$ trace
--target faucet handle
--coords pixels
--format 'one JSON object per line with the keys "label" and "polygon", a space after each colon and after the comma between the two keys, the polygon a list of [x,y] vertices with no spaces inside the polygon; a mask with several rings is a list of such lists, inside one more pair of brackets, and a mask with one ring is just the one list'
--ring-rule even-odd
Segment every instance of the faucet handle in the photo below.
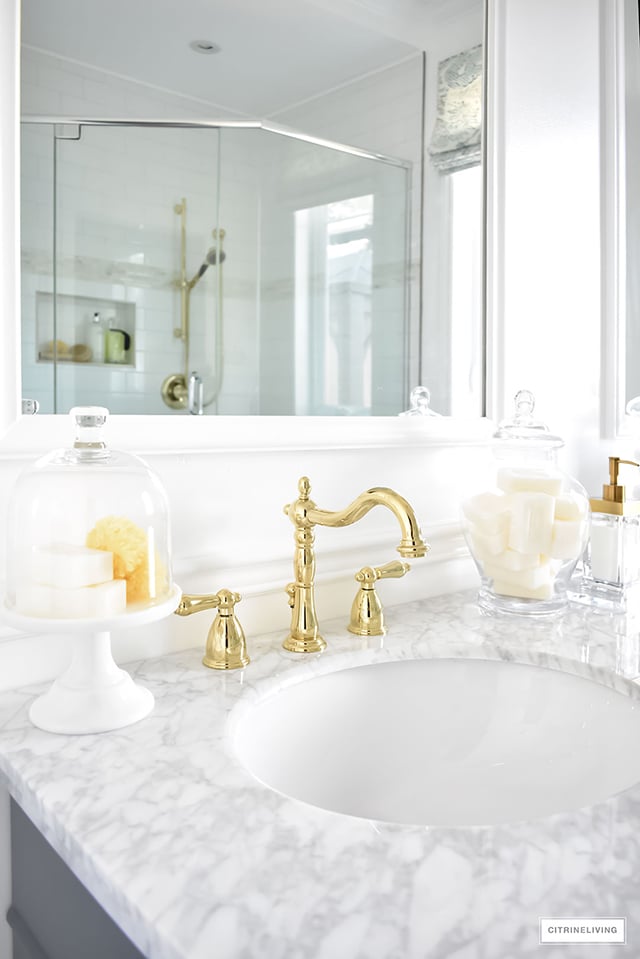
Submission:
{"label": "faucet handle", "polygon": [[389,578],[402,578],[410,569],[410,564],[395,560],[382,566],[376,567],[364,566],[355,576],[356,581],[361,584],[352,605],[350,622],[348,628],[350,632],[360,636],[383,635],[385,632],[383,610],[380,600],[375,590],[375,582],[380,579]]}
{"label": "faucet handle", "polygon": [[175,611],[176,615],[187,616],[197,612],[217,608],[218,611],[211,626],[207,637],[205,655],[202,661],[205,666],[215,669],[231,669],[242,668],[248,665],[250,661],[247,651],[244,631],[235,614],[235,606],[242,598],[240,594],[224,588],[213,594],[183,594],[179,606]]}
{"label": "faucet handle", "polygon": [[401,578],[411,569],[410,564],[395,560],[379,567],[363,567],[355,576],[356,581],[362,583],[373,583],[379,579],[388,578]]}

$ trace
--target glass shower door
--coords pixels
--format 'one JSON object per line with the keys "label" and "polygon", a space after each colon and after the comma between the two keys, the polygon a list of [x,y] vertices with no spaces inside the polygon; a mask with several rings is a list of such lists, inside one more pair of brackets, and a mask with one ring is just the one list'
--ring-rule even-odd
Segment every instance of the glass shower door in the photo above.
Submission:
{"label": "glass shower door", "polygon": [[[106,405],[113,413],[169,413],[161,397],[162,381],[171,373],[187,374],[191,361],[184,329],[184,287],[206,262],[218,226],[217,129],[65,124],[53,127],[54,179],[53,202],[53,270],[41,272],[23,304],[23,315],[30,323],[33,348],[24,358],[24,379],[48,369],[53,385],[53,412],[64,412],[76,404]],[[26,252],[36,247],[35,224],[28,224],[22,240]],[[200,305],[193,298],[192,323]],[[185,208],[184,225],[182,215],[176,211],[181,204]]]}

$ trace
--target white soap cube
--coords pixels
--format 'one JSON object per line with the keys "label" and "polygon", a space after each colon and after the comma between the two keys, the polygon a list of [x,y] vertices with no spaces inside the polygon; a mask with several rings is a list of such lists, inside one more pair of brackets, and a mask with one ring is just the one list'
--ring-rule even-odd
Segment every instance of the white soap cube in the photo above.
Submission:
{"label": "white soap cube", "polygon": [[533,468],[511,468],[503,467],[498,470],[497,479],[498,488],[507,493],[535,492],[545,493],[554,497],[560,494],[564,482],[561,474]]}
{"label": "white soap cube", "polygon": [[76,588],[95,585],[113,580],[113,553],[73,544],[57,543],[49,546],[35,547],[32,554],[32,578],[35,583],[61,588]]}
{"label": "white soap cube", "polygon": [[521,585],[495,580],[493,586],[494,592],[502,595],[520,598],[543,600],[551,599],[553,595],[553,582],[546,583],[535,589],[529,589]]}
{"label": "white soap cube", "polygon": [[520,588],[528,592],[534,591],[553,582],[554,574],[549,563],[544,563],[533,568],[520,570],[510,570],[487,564],[485,568],[485,574],[495,581],[510,584],[516,588]]}
{"label": "white soap cube", "polygon": [[551,546],[549,555],[553,558],[563,560],[578,559],[584,547],[584,523],[580,521],[564,520],[556,518],[553,524]]}
{"label": "white soap cube", "polygon": [[492,534],[506,531],[509,520],[509,504],[506,497],[492,492],[485,492],[474,496],[462,503],[463,513],[470,523],[474,525],[478,531],[487,534]]}
{"label": "white soap cube", "polygon": [[521,553],[508,548],[491,556],[491,563],[493,567],[501,570],[520,571],[534,568],[540,566],[543,562],[541,555],[536,553],[532,554]]}
{"label": "white soap cube", "polygon": [[497,555],[502,553],[506,550],[507,542],[507,528],[492,533],[488,533],[475,526],[470,526],[469,531],[474,557],[481,562],[491,559]]}
{"label": "white soap cube", "polygon": [[577,521],[583,519],[587,512],[586,502],[569,493],[557,497],[555,508],[555,519],[569,521]]}
{"label": "white soap cube", "polygon": [[508,539],[509,548],[525,554],[550,553],[555,506],[555,497],[545,492],[521,492],[510,495],[511,509],[511,515]]}
{"label": "white soap cube", "polygon": [[16,596],[16,609],[24,615],[57,619],[98,618],[110,617],[122,613],[126,610],[126,580],[112,580],[109,582],[96,585],[70,589],[38,584],[28,584],[18,589]]}

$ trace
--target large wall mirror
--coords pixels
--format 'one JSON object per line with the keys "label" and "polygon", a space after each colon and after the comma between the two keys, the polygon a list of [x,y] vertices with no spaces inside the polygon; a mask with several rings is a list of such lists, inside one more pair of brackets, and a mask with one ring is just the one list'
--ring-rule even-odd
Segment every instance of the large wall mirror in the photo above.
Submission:
{"label": "large wall mirror", "polygon": [[37,400],[43,412],[63,413],[76,404],[101,403],[115,413],[188,415],[396,415],[408,407],[410,389],[420,383],[429,386],[433,410],[446,415],[480,415],[483,411],[483,187],[481,145],[483,0],[401,0],[274,0],[265,6],[257,0],[202,0],[99,3],[95,0],[22,0],[21,338],[23,395]]}

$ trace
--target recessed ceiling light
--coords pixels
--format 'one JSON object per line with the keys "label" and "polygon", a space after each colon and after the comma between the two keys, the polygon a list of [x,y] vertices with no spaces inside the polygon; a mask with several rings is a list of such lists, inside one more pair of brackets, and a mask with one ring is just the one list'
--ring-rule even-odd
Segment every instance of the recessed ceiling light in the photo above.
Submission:
{"label": "recessed ceiling light", "polygon": [[205,54],[212,54],[219,53],[221,49],[220,46],[208,40],[194,40],[189,45],[191,49],[198,53]]}

